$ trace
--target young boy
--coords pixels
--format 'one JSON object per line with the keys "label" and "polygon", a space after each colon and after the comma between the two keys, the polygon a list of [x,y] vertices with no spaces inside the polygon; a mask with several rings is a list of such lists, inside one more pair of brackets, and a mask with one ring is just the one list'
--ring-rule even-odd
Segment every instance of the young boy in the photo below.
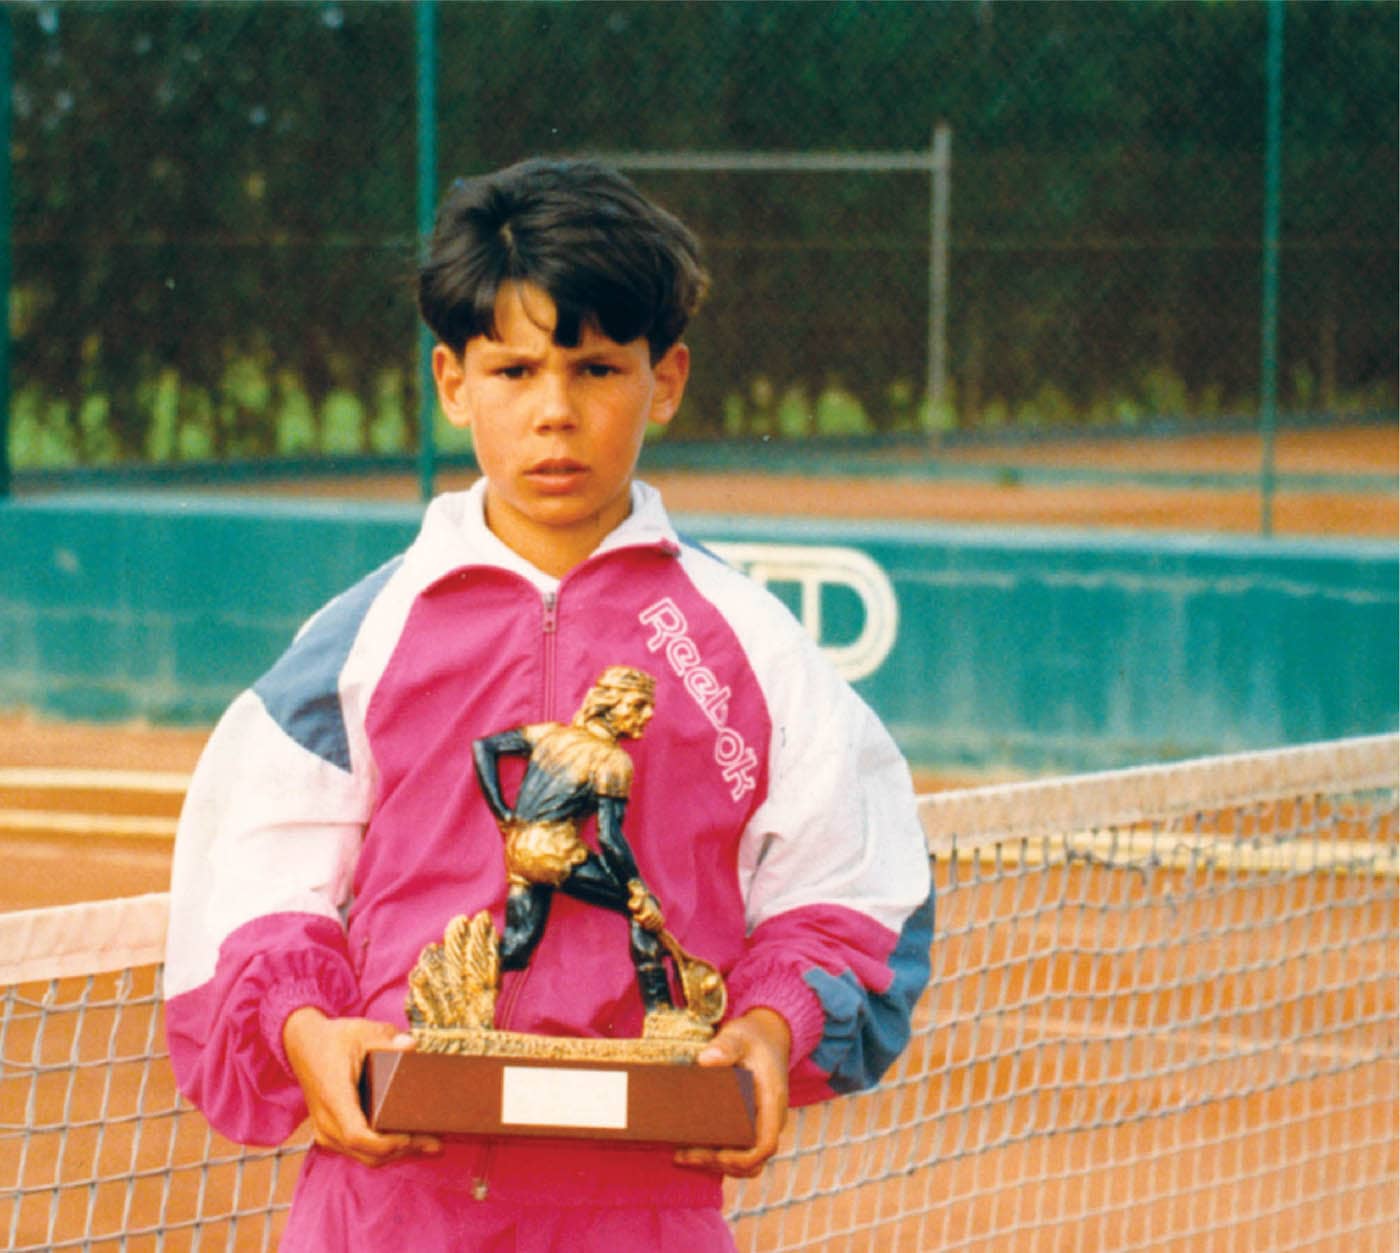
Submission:
{"label": "young boy", "polygon": [[[907,1039],[909,1013],[927,979],[932,910],[927,865],[907,770],[888,735],[781,604],[703,550],[678,539],[655,492],[632,478],[646,425],[672,420],[690,367],[682,333],[707,283],[693,236],[613,171],[585,162],[532,161],[455,185],[444,201],[420,280],[419,309],[439,340],[432,357],[440,404],[449,421],[471,429],[483,477],[471,490],[435,499],[411,548],[320,610],[274,667],[236,701],[217,726],[193,779],[176,847],[166,984],[169,1049],[182,1091],[231,1139],[277,1144],[310,1115],[315,1136],[284,1236],[284,1250],[399,1249],[719,1250],[734,1247],[721,1215],[721,1175],[755,1175],[776,1148],[788,1106],[873,1084]],[[624,832],[640,873],[678,942],[725,973],[730,1014],[699,1060],[705,1065],[745,1065],[756,1075],[757,1143],[752,1150],[667,1149],[516,1138],[494,1140],[375,1134],[359,1112],[355,1084],[367,1048],[405,1048],[407,973],[452,917],[489,907],[499,934],[509,892],[500,830],[473,766],[473,742],[547,722],[567,723],[594,682],[612,666],[652,675],[655,720],[624,748],[633,761]],[[644,1014],[624,918],[557,891],[526,968],[503,976],[496,1026],[549,1035],[641,1035]],[[500,789],[508,797],[525,767],[503,756]]]}

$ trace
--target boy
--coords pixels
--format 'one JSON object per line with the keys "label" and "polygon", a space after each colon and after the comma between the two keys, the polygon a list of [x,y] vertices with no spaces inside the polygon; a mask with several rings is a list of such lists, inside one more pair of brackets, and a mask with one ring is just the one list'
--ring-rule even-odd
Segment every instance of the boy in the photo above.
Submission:
{"label": "boy", "polygon": [[[533,161],[454,186],[444,201],[420,280],[419,309],[439,340],[432,357],[440,404],[449,421],[471,428],[483,477],[470,491],[438,497],[411,548],[322,609],[279,661],[222,718],[194,775],[176,847],[166,989],[170,1053],[182,1090],[232,1139],[276,1144],[310,1114],[315,1137],[286,1229],[283,1249],[687,1249],[732,1249],[721,1214],[721,1175],[755,1175],[775,1149],[788,1106],[873,1084],[907,1039],[909,1013],[927,978],[932,915],[928,870],[907,770],[885,731],[776,600],[674,532],[655,492],[632,478],[645,427],[674,417],[690,363],[681,336],[707,282],[692,235],[615,173],[590,163]],[[742,1151],[375,1134],[360,1113],[354,1087],[368,1047],[404,1047],[406,975],[451,917],[489,907],[500,933],[509,889],[496,817],[473,768],[472,743],[518,728],[566,721],[599,675],[617,665],[654,676],[656,721],[625,748],[635,765],[627,800],[626,839],[675,939],[725,973],[730,1013],[700,1063],[748,1066],[756,1076],[757,1145]],[[558,891],[526,969],[504,976],[496,1026],[541,1034],[639,1036],[643,1011],[622,918]]]}

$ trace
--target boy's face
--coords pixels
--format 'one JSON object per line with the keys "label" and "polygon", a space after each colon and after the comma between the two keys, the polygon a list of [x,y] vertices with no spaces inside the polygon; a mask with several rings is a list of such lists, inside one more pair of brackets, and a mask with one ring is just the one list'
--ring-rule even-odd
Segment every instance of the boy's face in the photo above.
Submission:
{"label": "boy's face", "polygon": [[487,481],[487,523],[508,546],[546,572],[561,576],[584,559],[629,512],[631,478],[648,422],[667,423],[678,408],[688,373],[688,350],[678,343],[653,365],[645,338],[621,345],[586,324],[577,347],[567,348],[553,342],[556,310],[551,297],[530,284],[504,284],[497,298],[495,321],[499,339],[472,338],[460,358],[440,344],[433,352],[434,371],[444,415],[456,426],[471,427],[476,456]]}

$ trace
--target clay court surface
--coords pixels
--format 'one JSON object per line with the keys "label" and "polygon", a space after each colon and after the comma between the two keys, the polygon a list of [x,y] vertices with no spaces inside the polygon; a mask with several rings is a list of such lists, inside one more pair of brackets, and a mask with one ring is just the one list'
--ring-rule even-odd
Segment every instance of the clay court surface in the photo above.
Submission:
{"label": "clay court surface", "polygon": [[[652,477],[676,511],[819,515],[830,517],[1009,525],[1099,527],[1259,533],[1262,505],[1258,490],[1184,490],[1131,484],[1070,484],[1056,486],[952,480],[784,478],[776,488],[772,480],[753,474],[706,478],[668,475]],[[1247,434],[1139,442],[1115,441],[943,453],[948,462],[1061,470],[1084,469],[1179,474],[1255,474],[1260,463],[1260,440]],[[1400,471],[1396,428],[1379,426],[1283,433],[1276,442],[1275,459],[1278,474],[1319,475],[1382,474],[1395,478]],[[1396,493],[1298,492],[1289,490],[1273,497],[1272,524],[1275,534],[1395,537],[1400,531],[1400,513]]]}
{"label": "clay court surface", "polygon": [[[940,1074],[937,1108],[985,1109],[979,1120],[916,1119],[905,1132],[875,1140],[881,1160],[931,1154],[937,1163],[875,1186],[842,1186],[839,1195],[739,1225],[742,1246],[757,1234],[761,1247],[799,1247],[797,1233],[841,1233],[856,1216],[875,1223],[876,1236],[818,1238],[811,1248],[940,1249],[1236,1248],[1398,1249],[1400,1236],[1366,1229],[1365,1216],[1395,1212],[1389,1183],[1350,1186],[1350,1178],[1394,1180],[1397,1135],[1394,1101],[1376,1106],[1368,1092],[1394,1090],[1394,1067],[1308,1054],[1307,1023],[1282,1023],[1276,1056],[1301,1073],[1320,1068],[1331,1078],[1258,1090],[1241,1081],[1237,1098],[1174,1114],[1173,1076],[1189,1058],[1136,1058],[1142,1070],[1119,1078],[1091,1041],[1112,1035],[1112,1024],[1065,1021],[1065,1041],[1088,1031],[1091,1044],[1076,1052],[1051,1042],[1009,1059],[967,1053],[969,1036],[932,1033],[920,1043],[919,1075]],[[165,890],[168,884],[171,834],[187,778],[209,729],[59,724],[10,710],[0,713],[0,845],[4,850],[0,911]],[[1246,533],[1259,529],[1259,497],[1248,491],[1171,490],[1128,485],[1043,487],[948,480],[652,475],[677,513],[791,514],[1005,525],[1120,527]],[[1283,535],[1394,538],[1400,530],[1395,493],[1281,493],[1274,502],[1274,530]],[[1396,474],[1396,434],[1391,428],[1362,428],[1321,437],[1284,433],[1278,447],[1281,473]],[[1143,445],[1115,454],[1139,469],[1248,472],[1257,462],[1257,441],[1232,437]],[[857,1137],[836,1168],[860,1179],[863,1129],[929,1106],[926,1079],[877,1109],[863,1099],[843,1102],[837,1119]],[[1066,1137],[1006,1137],[1005,1127],[1051,1125],[1090,1099],[1110,1102],[1101,1128]],[[1000,959],[995,927],[949,946],[942,959],[953,981]],[[416,486],[407,479],[316,484],[315,492],[413,499]],[[1096,448],[1039,448],[1023,455],[1025,464],[1109,464],[1110,453]],[[1287,1202],[1230,1231],[1240,1187],[1252,1202],[1284,1178]],[[772,1194],[818,1185],[822,1159],[801,1158],[776,1172]],[[1022,890],[1011,881],[980,898],[977,910],[1014,913]],[[1041,1229],[1031,1244],[1015,1236],[981,1242],[976,1233],[1007,1229],[1008,1217]],[[181,1128],[189,1142],[169,1154],[194,1164],[209,1156],[201,1134]],[[1359,935],[1348,960],[1362,965],[1394,961]],[[1026,969],[1045,986],[1072,985],[1075,976],[1050,964]],[[1172,1239],[1183,1204],[1205,1220],[1206,1228]],[[1184,952],[1206,972],[1223,954],[1203,941]],[[1086,871],[1085,911],[1110,879]],[[924,775],[916,779],[921,791],[976,781]],[[1203,1054],[1219,1051],[1219,1038],[1208,1029],[1195,1044]],[[1265,892],[1253,906],[1267,914],[1288,903]],[[1374,1030],[1393,1030],[1394,995],[1375,1023]],[[957,1138],[970,1135],[1007,1143],[987,1149]],[[1357,1058],[1368,1055],[1375,1042],[1356,1038]],[[259,1247],[244,1231],[228,1247]],[[1176,993],[1162,993],[1161,1012],[1170,1013]],[[197,1186],[193,1175],[175,1184],[176,1193]],[[1330,1143],[1364,1147],[1331,1153]]]}
{"label": "clay court surface", "polygon": [[[1009,480],[1016,467],[1066,473],[1082,470],[1159,475],[1258,475],[1261,440],[1247,433],[1138,441],[1110,440],[938,452],[939,461],[966,469],[997,467],[992,481],[923,476],[915,463],[888,463],[880,476],[838,478],[820,474],[765,475],[757,452],[753,471],[706,474],[664,472],[645,475],[663,494],[673,512],[1010,525],[1129,528],[1251,534],[1260,531],[1262,506],[1258,487],[1194,489],[1123,482],[1016,483]],[[1281,432],[1275,445],[1275,469],[1279,476],[1400,475],[1400,447],[1395,426],[1375,426]],[[1327,490],[1301,492],[1287,487],[1272,497],[1272,529],[1277,535],[1395,537],[1400,530],[1400,505],[1395,491],[1338,491],[1330,483]],[[259,487],[288,494],[416,500],[419,484],[410,477],[372,477]],[[440,490],[466,486],[471,477],[445,472],[438,480]]]}

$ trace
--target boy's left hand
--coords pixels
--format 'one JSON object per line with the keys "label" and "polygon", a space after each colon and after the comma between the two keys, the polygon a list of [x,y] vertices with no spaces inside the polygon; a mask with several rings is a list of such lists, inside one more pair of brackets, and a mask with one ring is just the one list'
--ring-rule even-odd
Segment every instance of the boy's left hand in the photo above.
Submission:
{"label": "boy's left hand", "polygon": [[788,1076],[791,1036],[786,1020],[773,1010],[759,1007],[724,1025],[711,1043],[697,1056],[699,1066],[743,1065],[754,1074],[756,1143],[749,1149],[686,1148],[676,1151],[675,1163],[738,1177],[755,1177],[777,1149],[788,1110]]}

